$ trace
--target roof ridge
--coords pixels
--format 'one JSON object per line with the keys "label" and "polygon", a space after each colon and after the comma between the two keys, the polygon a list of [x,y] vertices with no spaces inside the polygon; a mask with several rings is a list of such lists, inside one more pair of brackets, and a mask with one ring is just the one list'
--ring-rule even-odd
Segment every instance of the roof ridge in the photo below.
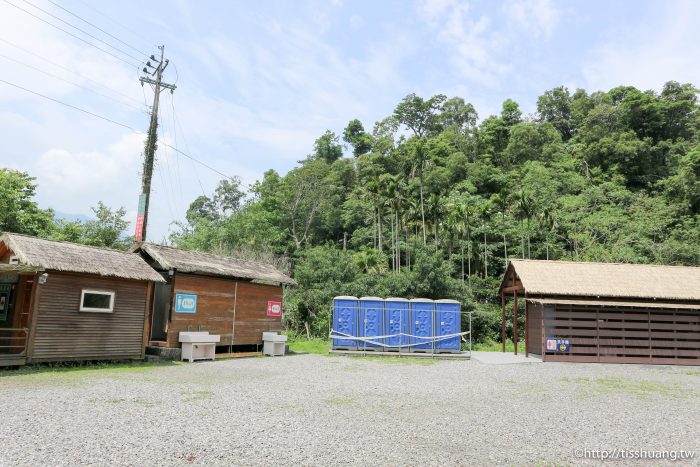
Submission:
{"label": "roof ridge", "polygon": [[145,242],[144,245],[150,245],[161,248],[165,248],[173,250],[188,252],[224,259],[231,259],[242,262],[249,263],[261,266],[267,266],[277,270],[275,266],[269,263],[252,260],[249,260],[227,255],[215,254],[210,252],[199,250],[187,249],[149,242]]}
{"label": "roof ridge", "polygon": [[555,264],[559,263],[589,265],[615,265],[628,266],[653,267],[676,268],[696,268],[700,269],[700,267],[696,266],[670,265],[651,263],[633,263],[611,262],[587,261],[554,260],[532,259],[511,259],[510,262],[518,262],[543,263]]}
{"label": "roof ridge", "polygon": [[88,248],[97,250],[102,251],[112,252],[126,254],[134,254],[128,251],[120,250],[113,248],[103,247],[73,242],[65,240],[59,240],[25,234],[16,233],[12,232],[2,232],[0,235],[15,236],[23,237],[29,239],[43,241],[47,242],[64,244],[74,246]]}

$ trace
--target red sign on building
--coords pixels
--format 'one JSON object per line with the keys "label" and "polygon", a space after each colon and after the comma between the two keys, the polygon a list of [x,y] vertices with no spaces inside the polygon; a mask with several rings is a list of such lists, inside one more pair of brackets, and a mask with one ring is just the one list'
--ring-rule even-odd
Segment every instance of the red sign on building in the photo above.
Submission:
{"label": "red sign on building", "polygon": [[281,317],[282,313],[282,302],[276,301],[268,301],[267,310],[267,316],[270,317]]}

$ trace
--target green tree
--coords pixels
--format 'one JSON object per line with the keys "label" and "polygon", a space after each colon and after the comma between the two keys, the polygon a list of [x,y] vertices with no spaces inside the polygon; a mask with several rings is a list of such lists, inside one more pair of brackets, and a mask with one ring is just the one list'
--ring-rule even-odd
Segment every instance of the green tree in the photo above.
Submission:
{"label": "green tree", "polygon": [[24,172],[3,168],[0,171],[0,231],[4,231],[32,235],[44,235],[50,230],[53,219],[53,211],[40,209],[35,199],[37,185],[33,182],[37,179]]}

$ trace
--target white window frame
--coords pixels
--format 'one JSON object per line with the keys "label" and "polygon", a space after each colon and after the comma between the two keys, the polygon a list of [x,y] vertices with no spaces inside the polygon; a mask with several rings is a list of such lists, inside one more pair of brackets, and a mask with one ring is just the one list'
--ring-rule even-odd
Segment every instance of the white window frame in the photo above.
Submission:
{"label": "white window frame", "polygon": [[[114,291],[110,291],[89,289],[82,289],[81,294],[79,311],[82,312],[112,313],[114,309],[115,293]],[[83,307],[84,299],[86,293],[95,294],[106,295],[110,295],[110,304],[109,308],[101,308]]]}

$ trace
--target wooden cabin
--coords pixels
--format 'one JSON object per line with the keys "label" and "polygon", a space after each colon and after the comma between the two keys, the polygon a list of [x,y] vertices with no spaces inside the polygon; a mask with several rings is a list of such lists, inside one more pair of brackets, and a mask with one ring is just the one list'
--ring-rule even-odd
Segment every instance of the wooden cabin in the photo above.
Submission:
{"label": "wooden cabin", "polygon": [[149,298],[155,283],[166,282],[139,255],[118,251],[10,233],[0,235],[0,366],[21,365],[28,363],[82,360],[104,360],[143,359],[148,323],[145,318],[150,308]]}
{"label": "wooden cabin", "polygon": [[671,266],[526,260],[510,261],[500,288],[502,301],[503,337],[505,342],[506,302],[508,297],[513,297],[515,335],[517,340],[517,318],[518,300],[525,301],[525,326],[526,354],[536,354],[546,361],[633,363],[700,365],[700,268]]}
{"label": "wooden cabin", "polygon": [[180,350],[179,333],[189,331],[204,331],[221,336],[220,347],[246,346],[262,344],[262,332],[281,331],[283,286],[296,284],[293,280],[270,265],[200,252],[184,250],[150,243],[143,243],[135,246],[132,250],[141,254],[145,261],[161,274],[168,282],[155,285],[151,319],[150,352],[176,359]]}

